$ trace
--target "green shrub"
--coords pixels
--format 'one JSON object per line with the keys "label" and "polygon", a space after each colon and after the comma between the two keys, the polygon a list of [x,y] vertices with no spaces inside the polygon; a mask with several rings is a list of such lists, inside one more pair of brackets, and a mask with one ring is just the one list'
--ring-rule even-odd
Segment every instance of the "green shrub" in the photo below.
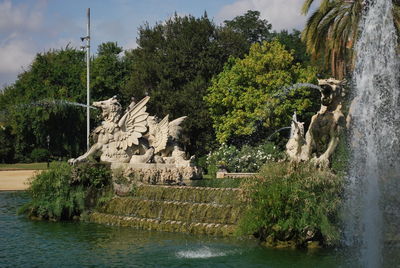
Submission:
{"label": "green shrub", "polygon": [[240,234],[255,234],[270,246],[275,246],[283,242],[291,242],[298,247],[305,246],[308,241],[318,241],[322,244],[328,246],[336,244],[340,237],[339,229],[340,225],[339,212],[342,199],[344,182],[342,178],[338,177],[327,171],[321,171],[306,163],[295,167],[287,162],[266,164],[260,171],[261,178],[250,181],[252,183],[246,187],[251,191],[251,201],[247,210],[239,225]]}
{"label": "green shrub", "polygon": [[31,179],[28,191],[31,197],[31,201],[19,210],[20,213],[26,213],[31,217],[53,220],[68,220],[80,215],[83,211],[96,205],[99,199],[103,199],[110,195],[111,187],[111,173],[107,167],[96,164],[87,163],[73,167],[64,162],[58,163],[54,162],[48,170],[44,171]]}
{"label": "green shrub", "polygon": [[208,173],[214,177],[218,170],[219,166],[223,166],[230,172],[257,172],[261,166],[268,162],[275,161],[283,157],[283,153],[277,149],[273,143],[268,142],[254,147],[248,145],[244,145],[239,151],[235,146],[231,145],[222,144],[220,148],[209,154],[207,158]]}
{"label": "green shrub", "polygon": [[44,162],[49,160],[50,154],[48,150],[43,148],[37,148],[33,149],[30,155],[31,160],[34,162]]}
{"label": "green shrub", "polygon": [[338,145],[337,146],[331,160],[331,168],[335,174],[337,174],[340,176],[345,176],[347,171],[348,171],[350,160],[350,147],[348,143],[348,139],[347,134],[346,132],[343,132],[340,136]]}

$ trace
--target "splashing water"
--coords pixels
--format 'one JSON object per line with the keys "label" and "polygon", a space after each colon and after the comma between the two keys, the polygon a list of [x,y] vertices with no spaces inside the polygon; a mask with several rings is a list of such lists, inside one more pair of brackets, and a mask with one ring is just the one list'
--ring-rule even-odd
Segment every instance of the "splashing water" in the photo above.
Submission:
{"label": "splashing water", "polygon": [[[34,102],[27,104],[23,104],[19,106],[42,106],[46,107],[49,106],[64,105],[68,105],[82,107],[86,108],[88,107],[87,105],[75,102],[72,102],[64,100],[42,100]],[[90,106],[89,107],[89,108],[94,109],[96,109],[96,107]]]}
{"label": "splashing water", "polygon": [[282,92],[280,92],[274,95],[274,97],[282,98],[286,96],[288,94],[293,90],[295,90],[304,87],[316,89],[321,91],[323,89],[317,85],[309,83],[297,83],[282,89]]}
{"label": "splashing water", "polygon": [[[359,245],[362,267],[379,267],[384,265],[383,254],[383,241],[387,239],[389,227],[385,219],[389,216],[385,214],[388,198],[392,195],[392,191],[387,186],[398,181],[399,167],[399,120],[400,116],[398,98],[399,90],[398,81],[398,59],[396,53],[397,41],[395,28],[393,23],[392,0],[374,0],[367,8],[360,26],[361,35],[355,47],[356,55],[356,64],[353,77],[355,84],[355,97],[350,109],[352,121],[351,135],[352,155],[351,166],[349,174],[350,184],[347,189],[348,199],[347,209],[349,214],[345,234],[348,245]],[[392,214],[392,220],[399,216]]]}
{"label": "splashing water", "polygon": [[177,252],[176,255],[178,258],[195,259],[203,259],[208,258],[225,256],[228,254],[227,252],[219,251],[215,249],[212,249],[206,246],[196,250],[186,250]]}

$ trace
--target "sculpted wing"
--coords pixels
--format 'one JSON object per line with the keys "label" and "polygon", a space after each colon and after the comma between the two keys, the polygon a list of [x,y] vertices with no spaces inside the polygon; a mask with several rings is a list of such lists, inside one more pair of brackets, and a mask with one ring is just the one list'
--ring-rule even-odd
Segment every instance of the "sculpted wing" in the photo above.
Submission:
{"label": "sculpted wing", "polygon": [[149,138],[149,142],[150,146],[154,147],[155,150],[154,153],[157,153],[165,149],[168,140],[169,128],[169,121],[168,119],[169,115],[167,115],[159,122],[153,125],[154,130],[153,128],[151,131],[152,132]]}
{"label": "sculpted wing", "polygon": [[121,133],[117,139],[117,146],[125,151],[129,147],[133,145],[139,145],[139,139],[147,130],[147,118],[149,115],[146,111],[146,105],[150,98],[147,96],[144,98],[127,111],[123,117],[119,120],[118,125],[121,129]]}
{"label": "sculpted wing", "polygon": [[187,117],[188,116],[185,116],[178,118],[174,120],[169,123],[169,135],[174,139],[179,139],[179,136],[182,129],[182,127],[180,127],[180,125]]}

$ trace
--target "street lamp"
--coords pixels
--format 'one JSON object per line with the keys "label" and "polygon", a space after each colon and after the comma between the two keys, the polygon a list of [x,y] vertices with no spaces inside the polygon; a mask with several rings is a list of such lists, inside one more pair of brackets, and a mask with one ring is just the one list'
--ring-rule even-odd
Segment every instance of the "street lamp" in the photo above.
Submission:
{"label": "street lamp", "polygon": [[80,38],[83,43],[86,39],[86,44],[85,46],[81,46],[81,48],[86,49],[86,53],[87,71],[87,122],[87,151],[89,150],[90,146],[89,140],[90,132],[90,8],[88,8],[87,11],[87,36],[83,37]]}

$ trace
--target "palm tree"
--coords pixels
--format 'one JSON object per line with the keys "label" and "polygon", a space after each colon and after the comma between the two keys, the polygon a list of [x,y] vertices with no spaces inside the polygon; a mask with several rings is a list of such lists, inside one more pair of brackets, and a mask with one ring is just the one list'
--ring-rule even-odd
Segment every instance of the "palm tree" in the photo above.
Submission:
{"label": "palm tree", "polygon": [[[322,0],[319,6],[311,15],[308,19],[306,26],[302,33],[302,39],[306,43],[308,52],[315,58],[323,57],[327,66],[330,65],[330,69],[333,76],[342,79],[348,69],[352,69],[353,63],[353,46],[357,38],[359,32],[358,27],[363,11],[368,5],[369,0]],[[400,0],[393,0],[393,12],[394,22],[398,31],[400,28]],[[305,0],[302,10],[302,14],[307,14],[314,0]],[[349,64],[345,64],[347,61]]]}

